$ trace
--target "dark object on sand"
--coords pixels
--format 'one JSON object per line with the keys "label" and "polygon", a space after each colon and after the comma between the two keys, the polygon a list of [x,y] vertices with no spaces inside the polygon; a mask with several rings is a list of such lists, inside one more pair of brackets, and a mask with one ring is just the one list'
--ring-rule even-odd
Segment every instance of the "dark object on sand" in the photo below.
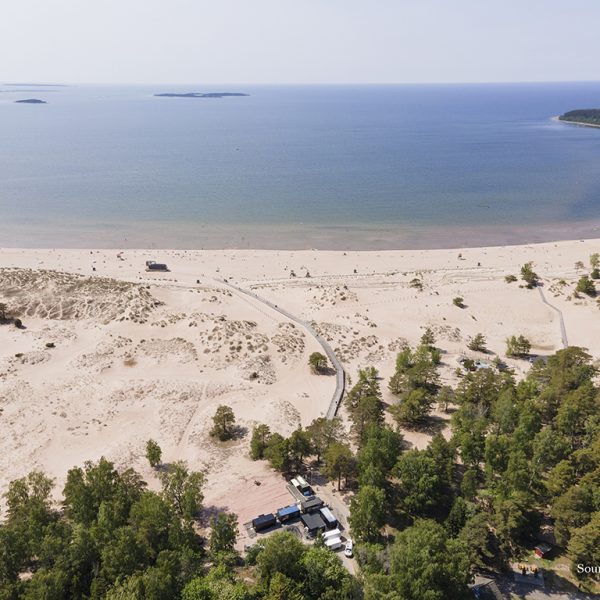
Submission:
{"label": "dark object on sand", "polygon": [[166,264],[162,263],[158,263],[154,261],[146,261],[146,270],[149,271],[169,271],[169,270]]}

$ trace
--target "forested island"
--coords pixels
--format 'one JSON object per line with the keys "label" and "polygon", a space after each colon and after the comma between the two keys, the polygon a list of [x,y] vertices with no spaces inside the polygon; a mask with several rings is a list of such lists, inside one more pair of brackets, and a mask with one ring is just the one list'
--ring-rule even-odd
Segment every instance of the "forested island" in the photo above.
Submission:
{"label": "forested island", "polygon": [[162,93],[154,94],[155,97],[161,97],[184,98],[214,98],[237,97],[245,97],[250,95],[243,93],[220,92],[206,93],[201,93],[189,92],[187,93]]}
{"label": "forested island", "polygon": [[559,116],[559,120],[586,125],[596,126],[600,126],[600,109],[577,109],[565,113]]}
{"label": "forested island", "polygon": [[46,104],[47,102],[43,100],[39,99],[31,98],[32,99],[28,99],[16,100],[15,103],[36,104]]}

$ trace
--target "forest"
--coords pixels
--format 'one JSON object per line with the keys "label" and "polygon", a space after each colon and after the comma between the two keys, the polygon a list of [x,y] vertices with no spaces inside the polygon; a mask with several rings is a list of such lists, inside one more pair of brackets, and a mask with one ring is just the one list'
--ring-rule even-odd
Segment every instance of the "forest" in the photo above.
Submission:
{"label": "forest", "polygon": [[[511,562],[529,554],[543,529],[553,531],[558,551],[567,556],[584,589],[598,575],[577,573],[576,564],[600,565],[600,391],[596,383],[597,369],[586,350],[572,346],[533,364],[525,380],[516,381],[511,371],[491,368],[464,371],[454,388],[440,385],[438,370],[442,356],[429,329],[417,348],[406,347],[398,354],[395,373],[386,384],[396,400],[389,406],[382,401],[381,378],[373,366],[360,371],[344,400],[351,433],[339,417],[332,420],[321,418],[287,438],[259,423],[254,429],[248,452],[254,460],[266,460],[281,473],[301,472],[310,458],[335,485],[353,490],[349,520],[360,572],[351,576],[335,553],[325,548],[319,539],[310,547],[286,530],[262,537],[242,556],[234,549],[239,526],[235,515],[223,513],[211,517],[207,533],[199,535],[205,474],[192,471],[181,461],[157,468],[162,490],[152,492],[133,469],[120,471],[106,459],[69,470],[59,507],[52,502],[53,481],[37,470],[11,483],[5,498],[7,507],[0,530],[0,600],[33,599],[62,600],[72,599],[295,600],[457,600],[471,597],[468,586],[475,571],[503,573]],[[433,404],[451,413],[451,437],[436,432],[426,449],[408,449],[400,430],[428,426]],[[148,459],[155,462],[161,457],[158,447],[148,444]]]}
{"label": "forest", "polygon": [[600,125],[600,109],[577,109],[565,113],[558,118],[563,121],[564,121],[596,125]]}

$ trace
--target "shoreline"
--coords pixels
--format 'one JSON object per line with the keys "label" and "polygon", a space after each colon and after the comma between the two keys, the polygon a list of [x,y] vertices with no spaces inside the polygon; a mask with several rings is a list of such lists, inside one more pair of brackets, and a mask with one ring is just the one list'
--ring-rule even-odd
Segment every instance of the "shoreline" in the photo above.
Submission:
{"label": "shoreline", "polygon": [[593,221],[515,226],[450,226],[402,224],[393,225],[387,224],[323,226],[298,224],[266,225],[257,224],[229,225],[145,223],[141,226],[120,225],[116,226],[103,224],[100,228],[92,223],[79,223],[60,227],[0,224],[0,248],[73,249],[135,249],[210,250],[255,250],[296,251],[317,249],[327,251],[363,251],[446,250],[458,248],[503,247],[584,239],[600,239],[600,219]]}
{"label": "shoreline", "polygon": [[600,128],[600,124],[595,124],[578,121],[575,121],[562,119],[561,120],[559,115],[552,117],[551,120],[561,123],[563,123],[581,126],[595,128]]}
{"label": "shoreline", "polygon": [[[124,249],[133,254],[146,253],[172,253],[177,255],[200,254],[207,254],[214,255],[219,253],[241,255],[248,253],[256,253],[270,255],[287,254],[291,255],[306,254],[334,254],[341,251],[358,255],[367,255],[377,253],[378,256],[385,255],[392,255],[415,254],[423,255],[461,251],[490,251],[509,250],[516,251],[523,248],[539,249],[545,246],[553,246],[579,244],[592,244],[597,243],[600,251],[600,232],[598,237],[558,239],[530,242],[503,244],[490,244],[474,246],[459,245],[447,247],[415,248],[355,249],[323,248],[266,248],[252,247],[238,248],[234,247],[212,248],[134,247]],[[0,262],[4,255],[20,254],[65,253],[69,254],[94,253],[111,255],[117,248],[105,248],[93,246],[83,247],[50,247],[0,246]],[[0,264],[0,269],[7,266]]]}

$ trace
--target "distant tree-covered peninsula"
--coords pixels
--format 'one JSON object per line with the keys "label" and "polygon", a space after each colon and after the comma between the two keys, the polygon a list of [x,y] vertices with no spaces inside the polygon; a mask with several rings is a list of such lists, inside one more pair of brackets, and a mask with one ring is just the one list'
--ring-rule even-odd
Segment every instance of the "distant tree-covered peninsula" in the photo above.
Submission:
{"label": "distant tree-covered peninsula", "polygon": [[600,126],[600,109],[577,109],[565,113],[559,117],[559,120],[590,125]]}

